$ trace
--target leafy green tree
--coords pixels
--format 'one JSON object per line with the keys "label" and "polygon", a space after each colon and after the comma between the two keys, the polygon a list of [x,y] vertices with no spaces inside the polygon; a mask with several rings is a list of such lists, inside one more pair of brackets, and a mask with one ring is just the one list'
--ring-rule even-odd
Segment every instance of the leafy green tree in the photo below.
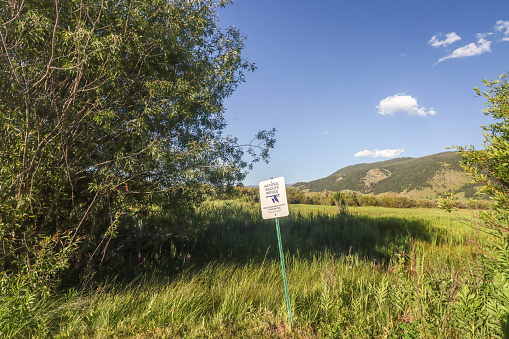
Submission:
{"label": "leafy green tree", "polygon": [[[269,151],[274,145],[274,130],[259,132],[249,145],[240,145],[237,138],[223,135],[225,123],[223,102],[255,67],[241,56],[245,38],[234,28],[218,29],[215,9],[230,2],[225,0],[114,0],[10,0],[0,2],[0,236],[2,242],[0,272],[10,273],[22,270],[35,272],[34,262],[44,257],[51,270],[41,268],[41,274],[49,276],[66,265],[66,258],[75,253],[77,241],[82,258],[97,253],[98,245],[107,246],[107,238],[116,234],[121,216],[127,213],[145,214],[156,207],[172,213],[185,213],[208,194],[219,188],[240,182],[254,161],[269,159]],[[244,158],[246,153],[252,156],[250,163]]]}
{"label": "leafy green tree", "polygon": [[348,193],[344,191],[336,191],[332,196],[332,198],[340,214],[347,214],[349,213],[348,209],[348,205],[346,201],[347,199]]}
{"label": "leafy green tree", "polygon": [[[486,272],[482,286],[476,286],[486,303],[486,311],[482,313],[481,321],[487,321],[488,326],[492,328],[497,334],[503,334],[504,339],[509,337],[509,310],[507,306],[509,301],[509,90],[508,73],[500,76],[499,80],[492,81],[484,80],[487,91],[482,91],[476,87],[477,94],[486,98],[488,107],[483,112],[492,117],[495,121],[487,126],[482,126],[484,139],[483,149],[477,150],[472,146],[468,147],[454,146],[458,151],[462,159],[462,166],[473,178],[475,182],[484,184],[481,190],[491,198],[492,204],[490,209],[480,212],[481,227],[488,232],[499,236],[501,241],[496,243],[495,249],[485,248],[490,253],[487,257]],[[448,198],[444,198],[440,203],[441,207],[451,211],[458,202],[451,193]],[[473,303],[466,303],[458,306],[462,316],[466,312],[472,313],[477,306]],[[460,301],[470,292],[466,286],[459,294]],[[470,297],[477,294],[470,293]],[[473,226],[478,227],[477,223]]]}
{"label": "leafy green tree", "polygon": [[309,203],[309,199],[300,191],[296,189],[292,188],[287,188],[286,190],[287,196],[287,200],[289,204],[307,204]]}
{"label": "leafy green tree", "polygon": [[[496,121],[488,125],[482,126],[484,139],[483,149],[477,150],[472,146],[467,147],[455,146],[462,158],[462,166],[473,178],[475,182],[485,184],[480,190],[489,196],[493,203],[491,209],[481,212],[480,216],[483,221],[483,225],[503,236],[509,238],[509,91],[508,74],[500,75],[500,80],[488,81],[483,81],[488,90],[482,91],[476,87],[475,90],[477,95],[486,97],[488,107],[484,111],[485,115],[490,115]],[[454,204],[454,200],[444,201],[445,206]]]}

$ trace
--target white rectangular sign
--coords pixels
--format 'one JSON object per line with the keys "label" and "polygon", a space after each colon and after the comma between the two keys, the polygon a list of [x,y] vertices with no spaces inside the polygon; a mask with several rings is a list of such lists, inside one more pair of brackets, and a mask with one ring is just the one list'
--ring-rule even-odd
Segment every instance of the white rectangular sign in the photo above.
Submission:
{"label": "white rectangular sign", "polygon": [[262,219],[269,219],[288,216],[289,214],[284,177],[280,177],[268,180],[259,183],[260,199],[262,214]]}

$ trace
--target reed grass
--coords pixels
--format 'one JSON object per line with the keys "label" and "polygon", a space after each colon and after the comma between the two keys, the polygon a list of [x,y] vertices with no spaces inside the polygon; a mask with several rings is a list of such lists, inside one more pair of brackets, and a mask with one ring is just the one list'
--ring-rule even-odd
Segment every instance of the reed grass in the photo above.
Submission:
{"label": "reed grass", "polygon": [[[11,310],[16,301],[8,300],[0,304],[0,331],[10,338],[304,338],[485,338],[496,337],[497,331],[482,325],[470,329],[460,326],[464,314],[458,304],[461,289],[479,287],[484,276],[485,264],[475,256],[474,230],[441,211],[426,209],[409,210],[360,207],[352,210],[353,215],[340,215],[332,208],[301,206],[291,206],[291,216],[281,220],[282,234],[293,318],[293,331],[289,329],[273,220],[261,220],[256,205],[227,202],[207,202],[189,222],[207,225],[198,229],[183,253],[177,250],[173,253],[189,259],[179,274],[169,274],[164,270],[145,272],[130,280],[108,280],[25,303],[18,300],[18,305],[30,305],[21,315]],[[477,240],[490,241],[487,236],[478,235]]]}

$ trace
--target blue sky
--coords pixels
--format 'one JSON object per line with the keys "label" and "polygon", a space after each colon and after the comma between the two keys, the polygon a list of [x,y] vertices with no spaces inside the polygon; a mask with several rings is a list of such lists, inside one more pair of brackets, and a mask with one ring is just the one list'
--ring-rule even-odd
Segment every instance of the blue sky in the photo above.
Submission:
{"label": "blue sky", "polygon": [[509,71],[509,1],[432,0],[422,1],[405,0],[331,1],[236,0],[234,4],[218,11],[220,26],[235,25],[247,38],[243,56],[258,67],[225,103],[228,126],[226,132],[239,138],[240,142],[249,142],[258,130],[277,128],[276,145],[269,164],[258,163],[244,181],[244,185],[256,185],[261,181],[283,175],[287,183],[315,180],[326,176],[345,166],[359,163],[385,160],[395,157],[419,157],[445,151],[450,145],[473,145],[480,149],[483,140],[479,126],[492,121],[482,113],[486,100],[475,95],[474,86],[484,89],[482,79],[494,79]]}

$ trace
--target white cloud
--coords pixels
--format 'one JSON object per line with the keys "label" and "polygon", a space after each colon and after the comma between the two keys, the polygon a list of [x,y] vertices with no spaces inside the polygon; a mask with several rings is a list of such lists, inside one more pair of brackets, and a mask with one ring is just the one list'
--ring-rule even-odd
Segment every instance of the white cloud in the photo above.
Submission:
{"label": "white cloud", "polygon": [[502,31],[504,35],[505,36],[501,39],[504,41],[509,41],[509,21],[507,21],[499,20],[498,22],[497,20],[495,27],[495,31]]}
{"label": "white cloud", "polygon": [[435,115],[436,111],[432,108],[428,110],[424,107],[419,107],[416,99],[409,95],[398,94],[391,96],[387,97],[379,102],[378,109],[378,113],[382,115],[393,115],[397,112],[403,111],[411,115],[417,115],[422,116],[431,115]]}
{"label": "white cloud", "polygon": [[460,58],[474,56],[482,54],[487,52],[491,52],[491,41],[487,41],[485,38],[480,38],[477,43],[471,43],[465,46],[458,48],[448,55],[438,60],[437,64],[445,60],[455,58]]}
{"label": "white cloud", "polygon": [[430,44],[434,47],[448,46],[449,45],[457,41],[461,40],[461,37],[454,32],[452,32],[446,34],[445,38],[441,39],[443,35],[440,32],[439,34],[432,37],[428,42]]}
{"label": "white cloud", "polygon": [[[485,33],[476,33],[477,43],[472,43],[456,49],[450,54],[438,60],[435,65],[445,60],[450,59],[467,57],[480,55],[487,52],[491,52],[491,45],[493,41],[497,42],[504,41],[509,41],[509,21],[498,20],[494,27],[494,31]],[[444,38],[441,33],[432,37],[428,42],[430,44],[435,47],[443,46],[447,46],[456,41],[462,39],[454,32],[446,34]],[[488,36],[494,41],[487,40]]]}
{"label": "white cloud", "polygon": [[492,32],[488,32],[490,33],[477,33],[476,35],[477,39],[480,39],[485,38],[489,36],[491,36],[495,33]]}
{"label": "white cloud", "polygon": [[385,158],[390,158],[399,156],[400,154],[404,152],[404,149],[384,149],[382,150],[376,149],[373,151],[365,150],[358,152],[354,154],[354,157],[366,157]]}

